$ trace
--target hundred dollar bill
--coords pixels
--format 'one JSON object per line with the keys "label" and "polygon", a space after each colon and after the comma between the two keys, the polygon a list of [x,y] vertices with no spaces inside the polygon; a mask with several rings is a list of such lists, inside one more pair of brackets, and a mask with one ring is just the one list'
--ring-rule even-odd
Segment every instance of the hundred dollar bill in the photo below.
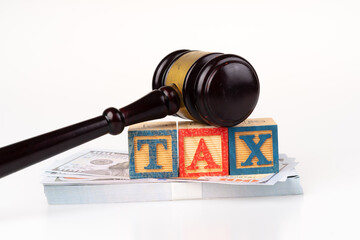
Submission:
{"label": "hundred dollar bill", "polygon": [[129,163],[128,154],[124,153],[101,151],[90,151],[74,158],[67,159],[50,168],[45,171],[48,176],[55,175],[60,175],[74,178],[82,175],[89,176],[93,176],[93,178],[106,177],[108,178],[129,179]]}

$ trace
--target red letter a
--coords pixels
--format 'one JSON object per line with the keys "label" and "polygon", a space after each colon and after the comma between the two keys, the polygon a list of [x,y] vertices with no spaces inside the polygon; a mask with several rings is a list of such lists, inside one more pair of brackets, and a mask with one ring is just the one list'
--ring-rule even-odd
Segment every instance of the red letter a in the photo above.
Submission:
{"label": "red letter a", "polygon": [[[195,170],[199,168],[196,166],[198,161],[206,161],[208,165],[204,167],[206,168],[204,169],[213,168],[221,168],[220,166],[215,163],[212,157],[208,148],[205,143],[204,139],[202,137],[200,140],[196,151],[192,162],[192,164],[185,168],[188,170]],[[203,153],[203,156],[201,156],[201,153]]]}

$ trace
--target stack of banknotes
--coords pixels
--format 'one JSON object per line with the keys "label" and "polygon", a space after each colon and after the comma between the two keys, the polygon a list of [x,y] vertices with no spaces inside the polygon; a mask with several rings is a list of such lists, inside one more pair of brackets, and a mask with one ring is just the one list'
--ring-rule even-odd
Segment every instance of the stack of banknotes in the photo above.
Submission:
{"label": "stack of banknotes", "polygon": [[280,154],[279,163],[279,172],[275,174],[243,175],[239,176],[210,176],[181,179],[183,178],[160,179],[147,178],[145,179],[129,179],[129,159],[127,153],[108,151],[91,150],[85,151],[65,159],[61,159],[56,161],[44,170],[44,176],[42,182],[44,186],[44,191],[49,204],[69,204],[92,203],[128,202],[145,201],[156,201],[190,199],[229,198],[286,195],[302,194],[303,193],[300,183],[300,179],[295,169],[296,163],[294,158],[290,158],[283,154]]}

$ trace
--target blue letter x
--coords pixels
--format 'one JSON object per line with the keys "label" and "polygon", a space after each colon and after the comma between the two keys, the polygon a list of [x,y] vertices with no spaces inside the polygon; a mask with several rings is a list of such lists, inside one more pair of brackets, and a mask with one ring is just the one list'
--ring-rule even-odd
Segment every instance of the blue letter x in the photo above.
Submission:
{"label": "blue letter x", "polygon": [[271,164],[272,161],[268,161],[263,154],[260,149],[263,144],[265,141],[266,140],[271,137],[271,134],[261,134],[263,135],[259,135],[260,140],[256,145],[253,139],[256,136],[254,135],[249,135],[239,136],[240,139],[244,140],[244,141],[252,152],[251,153],[245,162],[241,163],[241,166],[249,166],[253,165],[252,161],[251,160],[256,156],[258,159],[257,165],[260,165]]}
{"label": "blue letter x", "polygon": [[157,150],[156,148],[157,144],[162,144],[164,147],[166,151],[167,149],[167,143],[166,139],[149,139],[145,140],[138,140],[137,143],[137,149],[138,151],[141,149],[142,145],[148,144],[149,146],[149,162],[148,166],[145,167],[145,169],[162,169],[162,166],[158,165],[157,164]]}

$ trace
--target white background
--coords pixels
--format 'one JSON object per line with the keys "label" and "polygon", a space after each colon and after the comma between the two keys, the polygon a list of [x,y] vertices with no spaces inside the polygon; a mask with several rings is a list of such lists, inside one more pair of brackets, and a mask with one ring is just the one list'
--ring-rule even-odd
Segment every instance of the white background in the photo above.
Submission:
{"label": "white background", "polygon": [[[34,1],[0,0],[0,147],[100,115],[108,106],[121,107],[139,98],[151,90],[152,74],[159,61],[170,52],[179,49],[194,49],[238,54],[251,62],[257,71],[261,84],[261,92],[258,104],[251,117],[273,117],[279,125],[279,151],[296,158],[305,194],[297,196],[217,200],[61,206],[48,206],[40,182],[41,171],[52,159],[35,165],[0,180],[0,239],[9,239],[147,239],[358,239],[359,189],[357,183],[359,171],[359,101],[360,60],[359,42],[360,4],[356,1],[212,1],[183,0],[179,1],[99,1]],[[127,131],[116,137],[108,135],[60,155],[58,159],[88,148],[127,150]]]}

